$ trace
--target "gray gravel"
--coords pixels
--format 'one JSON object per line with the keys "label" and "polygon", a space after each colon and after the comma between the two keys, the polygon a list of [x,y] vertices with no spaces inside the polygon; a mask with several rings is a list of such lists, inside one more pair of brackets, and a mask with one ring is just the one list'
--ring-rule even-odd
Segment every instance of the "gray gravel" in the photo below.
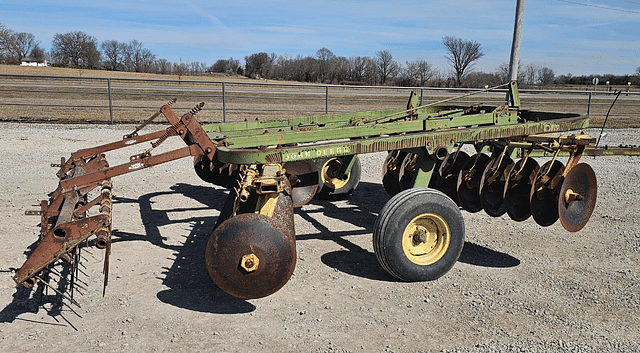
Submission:
{"label": "gray gravel", "polygon": [[[362,155],[363,177],[358,188],[348,200],[314,201],[295,212],[298,261],[294,275],[284,288],[268,298],[247,301],[231,298],[216,288],[209,278],[201,255],[227,191],[202,183],[193,172],[191,160],[185,159],[114,179],[114,240],[107,296],[102,297],[102,250],[86,250],[82,279],[88,286],[77,298],[82,308],[62,306],[50,292],[43,307],[27,292],[13,288],[12,274],[24,262],[26,249],[37,241],[38,218],[23,215],[56,187],[55,169],[48,167],[78,149],[119,139],[133,126],[32,125],[4,123],[0,125],[0,143],[4,161],[0,174],[0,274],[0,351],[95,352],[141,351],[294,352],[627,352],[640,351],[640,218],[638,214],[640,169],[639,157],[582,158],[595,169],[599,183],[598,202],[590,222],[580,233],[567,233],[559,223],[543,229],[531,219],[516,224],[506,216],[497,218],[464,212],[467,240],[460,260],[448,274],[434,282],[406,283],[395,281],[377,264],[371,242],[372,224],[388,198],[379,181],[384,154]],[[640,145],[640,130],[614,130],[601,143],[612,145],[623,143]],[[146,146],[108,155],[111,166],[126,161],[128,156],[146,150]],[[167,141],[163,149],[181,148],[182,141]]]}

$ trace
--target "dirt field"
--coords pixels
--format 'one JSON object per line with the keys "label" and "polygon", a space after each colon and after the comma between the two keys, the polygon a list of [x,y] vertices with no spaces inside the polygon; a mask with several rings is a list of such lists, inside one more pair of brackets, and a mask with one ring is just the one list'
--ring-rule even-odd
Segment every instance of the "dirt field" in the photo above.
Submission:
{"label": "dirt field", "polygon": [[[498,218],[464,212],[467,239],[460,260],[448,274],[434,282],[402,283],[384,272],[374,254],[370,236],[378,213],[388,198],[379,180],[384,154],[363,155],[363,180],[350,198],[337,201],[313,201],[295,213],[298,258],[294,275],[281,291],[263,299],[242,300],[225,295],[209,278],[203,258],[204,248],[228,191],[199,181],[188,158],[114,179],[114,233],[109,286],[102,298],[102,251],[91,247],[85,251],[81,279],[88,287],[74,296],[83,307],[61,305],[51,291],[41,299],[25,289],[15,289],[11,277],[25,260],[25,253],[37,240],[39,217],[23,215],[57,186],[54,168],[48,167],[76,150],[115,140],[132,130],[131,126],[42,125],[1,123],[0,140],[4,168],[0,169],[0,318],[0,352],[166,352],[498,352],[631,352],[640,350],[640,218],[638,214],[640,165],[638,157],[583,158],[595,169],[599,183],[598,203],[590,222],[578,233],[567,233],[559,223],[543,229],[531,219],[517,224],[505,216]],[[603,142],[640,144],[640,130],[615,130]],[[107,155],[110,165],[123,162],[143,148]],[[182,147],[182,141],[167,141],[165,148]]]}

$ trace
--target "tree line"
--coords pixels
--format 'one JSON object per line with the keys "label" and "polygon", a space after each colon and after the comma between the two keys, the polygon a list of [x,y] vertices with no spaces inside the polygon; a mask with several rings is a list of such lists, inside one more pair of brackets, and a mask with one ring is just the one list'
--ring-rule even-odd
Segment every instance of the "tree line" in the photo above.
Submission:
{"label": "tree line", "polygon": [[[326,48],[321,48],[313,55],[308,56],[285,54],[280,56],[263,52],[252,54],[244,57],[244,66],[237,58],[220,59],[210,66],[201,62],[178,63],[159,58],[139,41],[122,42],[115,40],[106,40],[99,44],[96,38],[82,31],[75,31],[54,35],[51,52],[45,52],[32,33],[17,33],[0,24],[0,64],[19,64],[22,59],[28,57],[39,62],[46,60],[56,66],[177,75],[201,75],[207,73],[221,73],[229,75],[242,75],[252,78],[333,84],[409,86],[470,87],[493,86],[508,82],[509,68],[507,62],[500,65],[495,72],[474,72],[474,64],[484,56],[480,43],[446,35],[442,40],[444,56],[451,66],[450,71],[441,71],[428,61],[421,59],[401,63],[394,60],[392,54],[386,50],[379,51],[373,56],[338,56]],[[553,84],[590,84],[596,76],[602,83],[609,82],[612,86],[629,83],[637,84],[640,77],[640,66],[633,75],[617,76],[613,75],[583,76],[562,75],[556,76],[552,69],[534,64],[519,65],[518,80],[522,86],[547,86]]]}

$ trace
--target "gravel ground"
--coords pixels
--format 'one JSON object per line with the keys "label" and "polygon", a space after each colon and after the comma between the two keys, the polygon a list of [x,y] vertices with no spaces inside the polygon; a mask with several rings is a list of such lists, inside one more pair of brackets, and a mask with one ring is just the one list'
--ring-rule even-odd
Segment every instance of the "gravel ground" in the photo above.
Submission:
{"label": "gravel ground", "polygon": [[[298,258],[294,275],[284,288],[269,297],[245,301],[225,295],[208,277],[203,258],[204,249],[227,192],[199,181],[189,159],[184,159],[114,179],[114,235],[108,291],[102,296],[102,263],[105,252],[92,248],[85,251],[81,279],[88,287],[75,295],[82,307],[62,305],[51,292],[41,298],[24,289],[15,289],[11,277],[25,260],[25,251],[36,243],[39,217],[23,215],[57,186],[54,168],[48,167],[78,149],[116,140],[132,130],[131,126],[32,125],[0,123],[0,143],[5,167],[0,170],[0,274],[0,352],[35,351],[59,352],[78,351],[113,352],[123,351],[302,352],[627,352],[640,351],[640,217],[638,213],[640,166],[638,157],[583,158],[594,168],[599,180],[598,202],[590,222],[580,233],[567,233],[559,223],[543,229],[531,219],[516,224],[506,216],[498,218],[464,212],[467,239],[460,260],[449,273],[434,282],[400,283],[383,271],[374,255],[370,236],[378,212],[388,199],[379,180],[384,154],[362,155],[363,180],[348,200],[311,202],[295,212]],[[602,142],[640,144],[640,130],[615,130]],[[108,154],[111,166],[125,161],[146,147]],[[182,142],[168,140],[162,148],[181,148]]]}

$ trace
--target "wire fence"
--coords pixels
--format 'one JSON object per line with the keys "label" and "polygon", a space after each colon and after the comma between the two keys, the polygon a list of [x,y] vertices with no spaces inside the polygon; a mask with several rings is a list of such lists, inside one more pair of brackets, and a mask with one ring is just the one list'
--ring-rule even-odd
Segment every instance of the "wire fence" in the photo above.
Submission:
{"label": "wire fence", "polygon": [[[178,98],[174,108],[178,111],[190,109],[198,103],[205,102],[205,107],[198,115],[198,119],[204,123],[278,118],[363,111],[396,109],[405,107],[411,91],[419,91],[422,105],[433,103],[477,90],[456,88],[355,86],[259,82],[253,80],[217,81],[203,79],[175,80],[103,77],[48,76],[12,74],[0,74],[0,121],[25,121],[131,123],[143,121],[169,100]],[[615,97],[613,90],[595,90],[591,87],[584,90],[542,90],[520,89],[520,96],[523,109],[556,112],[570,112],[605,117]],[[640,111],[640,94],[636,92],[623,92],[611,111],[611,118],[637,119]],[[492,106],[504,104],[507,90],[500,89],[484,92],[449,103],[456,105],[482,104]]]}

